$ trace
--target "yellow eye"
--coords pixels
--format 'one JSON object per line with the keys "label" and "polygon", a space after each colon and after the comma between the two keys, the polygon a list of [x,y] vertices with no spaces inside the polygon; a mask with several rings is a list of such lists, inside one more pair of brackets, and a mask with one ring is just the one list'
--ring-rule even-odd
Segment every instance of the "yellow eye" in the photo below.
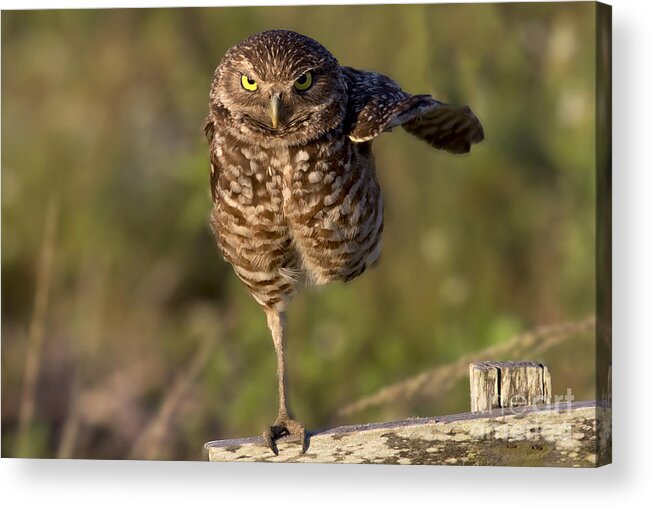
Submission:
{"label": "yellow eye", "polygon": [[241,78],[241,83],[243,88],[249,91],[256,91],[258,88],[258,83],[254,80],[243,74]]}
{"label": "yellow eye", "polygon": [[302,91],[307,90],[312,84],[312,72],[307,72],[301,75],[294,83],[294,86],[297,90]]}

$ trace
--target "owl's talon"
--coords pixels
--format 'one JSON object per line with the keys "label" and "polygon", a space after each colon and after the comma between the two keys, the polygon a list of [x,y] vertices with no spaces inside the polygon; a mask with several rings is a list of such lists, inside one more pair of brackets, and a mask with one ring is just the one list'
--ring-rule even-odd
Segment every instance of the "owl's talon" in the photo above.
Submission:
{"label": "owl's talon", "polygon": [[286,416],[279,416],[275,422],[268,429],[264,431],[263,436],[266,444],[276,456],[279,454],[278,448],[276,443],[280,438],[289,437],[293,440],[299,440],[301,443],[301,453],[305,453],[307,449],[306,431],[302,425],[296,421]]}
{"label": "owl's talon", "polygon": [[270,427],[270,428],[264,431],[262,435],[264,439],[266,444],[276,456],[279,454],[275,439],[272,435],[272,427]]}

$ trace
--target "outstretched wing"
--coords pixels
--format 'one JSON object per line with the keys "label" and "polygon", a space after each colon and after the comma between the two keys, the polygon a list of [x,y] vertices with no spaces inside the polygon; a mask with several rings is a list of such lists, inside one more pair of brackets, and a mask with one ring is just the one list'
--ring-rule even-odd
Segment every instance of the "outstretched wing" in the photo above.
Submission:
{"label": "outstretched wing", "polygon": [[425,141],[433,147],[455,153],[468,153],[472,145],[481,142],[485,136],[480,122],[468,106],[454,107],[436,100],[429,95],[411,95],[401,90],[399,85],[387,77],[377,73],[362,71],[348,67],[342,67],[348,86],[350,100],[351,128],[349,136],[353,142],[365,142],[394,127],[401,126],[411,134]]}

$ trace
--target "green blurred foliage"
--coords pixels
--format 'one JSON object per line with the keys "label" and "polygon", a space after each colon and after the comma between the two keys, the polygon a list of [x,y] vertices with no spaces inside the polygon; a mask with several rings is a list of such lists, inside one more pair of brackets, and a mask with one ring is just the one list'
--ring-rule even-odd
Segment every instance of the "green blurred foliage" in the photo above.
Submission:
{"label": "green blurred foliage", "polygon": [[[384,386],[494,344],[537,325],[575,319],[595,311],[595,25],[593,3],[568,4],[512,4],[161,9],[3,12],[2,20],[2,455],[19,455],[18,414],[28,339],[46,209],[54,198],[60,209],[52,287],[28,453],[35,456],[199,458],[204,440],[259,434],[276,413],[275,357],[263,313],[218,254],[206,223],[210,207],[207,147],[202,131],[213,70],[228,47],[256,32],[272,28],[293,29],[320,40],[343,64],[389,74],[411,93],[429,93],[446,102],[469,104],[483,122],[487,139],[465,157],[435,151],[399,129],[374,143],[386,206],[384,246],[380,264],[351,283],[303,291],[290,306],[287,345],[290,399],[297,417],[312,429],[333,424],[336,409]],[[578,399],[594,399],[594,337],[585,335],[549,352],[543,359],[550,365],[558,393],[571,386]],[[343,421],[353,422],[467,411],[467,385],[462,383],[435,400],[389,405]],[[146,454],[136,444],[179,384],[204,343],[212,344],[204,365],[179,397],[160,437]],[[66,430],[73,436],[66,451],[62,442]]]}

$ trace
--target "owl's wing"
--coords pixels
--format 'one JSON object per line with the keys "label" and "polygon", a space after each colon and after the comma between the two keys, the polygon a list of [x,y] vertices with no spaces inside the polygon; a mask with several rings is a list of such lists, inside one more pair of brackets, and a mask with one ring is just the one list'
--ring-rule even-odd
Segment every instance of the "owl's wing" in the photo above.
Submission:
{"label": "owl's wing", "polygon": [[204,133],[209,143],[211,173],[210,171],[210,184],[211,194],[213,202],[216,200],[216,187],[219,177],[220,169],[213,145],[215,125],[211,115],[209,114],[204,123]]}
{"label": "owl's wing", "polygon": [[351,106],[352,123],[349,138],[355,142],[365,142],[394,127],[401,126],[411,134],[425,141],[433,147],[455,153],[468,153],[472,145],[481,142],[485,136],[480,122],[468,106],[454,107],[436,100],[429,95],[411,95],[401,90],[399,85],[387,77],[377,73],[362,71],[348,67],[342,67],[347,82]]}

